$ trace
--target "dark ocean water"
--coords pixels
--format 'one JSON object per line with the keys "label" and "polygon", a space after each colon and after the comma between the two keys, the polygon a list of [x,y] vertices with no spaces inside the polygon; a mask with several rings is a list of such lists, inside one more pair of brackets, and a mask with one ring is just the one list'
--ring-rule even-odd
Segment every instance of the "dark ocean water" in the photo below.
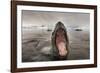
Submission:
{"label": "dark ocean water", "polygon": [[[54,55],[49,51],[52,49],[51,44],[51,35],[52,31],[50,31],[39,29],[40,30],[36,29],[33,30],[33,27],[32,29],[28,28],[24,28],[23,32],[22,33],[22,62],[28,62],[43,61],[54,61],[51,56]],[[69,53],[67,61],[68,60],[76,60],[89,59],[89,56],[90,52],[89,54],[90,49],[89,44],[89,32],[85,30],[78,31],[72,30],[68,30],[67,33],[68,31],[69,43]]]}

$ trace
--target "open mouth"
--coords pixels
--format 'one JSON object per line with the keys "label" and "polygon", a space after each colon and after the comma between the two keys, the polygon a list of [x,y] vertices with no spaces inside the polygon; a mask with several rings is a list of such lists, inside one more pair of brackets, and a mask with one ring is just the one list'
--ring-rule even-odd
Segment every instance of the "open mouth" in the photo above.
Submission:
{"label": "open mouth", "polygon": [[56,35],[56,46],[58,50],[59,54],[61,58],[67,55],[68,51],[66,45],[66,38],[64,33],[65,33],[63,29],[61,29],[61,28],[57,30]]}

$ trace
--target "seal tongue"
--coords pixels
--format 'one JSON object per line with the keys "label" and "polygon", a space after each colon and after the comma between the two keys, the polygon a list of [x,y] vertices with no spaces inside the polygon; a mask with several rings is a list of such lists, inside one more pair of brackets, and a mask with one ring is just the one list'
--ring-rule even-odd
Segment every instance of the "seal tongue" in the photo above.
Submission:
{"label": "seal tongue", "polygon": [[67,53],[66,46],[65,48],[65,43],[64,42],[60,42],[59,44],[58,42],[58,48],[60,57],[61,56],[65,56]]}

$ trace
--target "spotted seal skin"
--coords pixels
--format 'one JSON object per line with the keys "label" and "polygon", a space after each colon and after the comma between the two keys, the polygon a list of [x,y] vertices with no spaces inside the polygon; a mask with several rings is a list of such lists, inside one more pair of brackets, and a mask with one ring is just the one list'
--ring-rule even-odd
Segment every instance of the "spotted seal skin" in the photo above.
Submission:
{"label": "spotted seal skin", "polygon": [[68,38],[67,31],[63,23],[62,22],[58,22],[55,27],[54,32],[53,30],[51,39],[52,45],[52,51],[54,60],[67,60],[67,58],[69,51],[69,42]]}

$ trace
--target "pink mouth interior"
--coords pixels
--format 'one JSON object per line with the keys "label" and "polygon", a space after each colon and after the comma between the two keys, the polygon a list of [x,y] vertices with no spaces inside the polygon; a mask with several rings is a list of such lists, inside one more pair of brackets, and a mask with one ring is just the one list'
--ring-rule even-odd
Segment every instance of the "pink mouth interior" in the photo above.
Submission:
{"label": "pink mouth interior", "polygon": [[58,49],[60,57],[61,56],[65,56],[67,53],[65,42],[65,38],[63,30],[58,30],[57,34],[56,35],[56,45]]}

